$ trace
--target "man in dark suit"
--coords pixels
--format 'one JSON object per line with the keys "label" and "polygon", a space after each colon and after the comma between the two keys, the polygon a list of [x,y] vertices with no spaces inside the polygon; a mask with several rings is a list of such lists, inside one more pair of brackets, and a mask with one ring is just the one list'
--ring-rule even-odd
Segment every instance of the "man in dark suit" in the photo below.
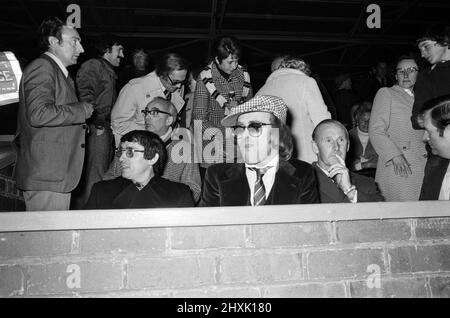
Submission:
{"label": "man in dark suit", "polygon": [[[439,170],[432,171],[435,173],[433,181],[428,184],[426,190],[429,199],[438,200],[450,200],[450,95],[447,95],[434,100],[428,106],[432,108],[422,110],[413,120],[419,128],[425,129],[423,140],[430,148],[432,153],[443,165],[446,169],[441,169],[440,174],[436,174]],[[424,185],[421,186],[423,191]]]}
{"label": "man in dark suit", "polygon": [[19,146],[16,165],[16,173],[17,187],[23,191],[26,209],[30,211],[55,210],[68,210],[70,205],[71,191],[75,188],[79,181],[82,169],[84,156],[86,119],[92,115],[93,105],[87,102],[79,102],[76,93],[74,83],[69,74],[66,67],[77,63],[78,56],[84,52],[79,35],[75,28],[65,25],[57,18],[49,18],[42,23],[39,28],[40,44],[47,51],[27,66],[24,71],[20,86],[18,118],[16,137],[16,142]]}
{"label": "man in dark suit", "polygon": [[220,122],[225,127],[233,127],[238,147],[238,163],[222,163],[211,166],[207,169],[204,182],[204,188],[199,206],[250,206],[284,204],[295,204],[318,203],[317,184],[311,164],[291,158],[293,146],[291,133],[285,125],[287,109],[286,105],[281,98],[265,95],[259,95],[246,102],[231,109],[230,114]]}
{"label": "man in dark suit", "polygon": [[312,136],[313,140],[312,144],[313,150],[318,156],[318,161],[313,163],[319,187],[320,199],[322,203],[329,203],[350,202],[354,203],[361,202],[384,201],[383,197],[378,189],[376,184],[373,179],[349,171],[345,165],[345,160],[349,146],[349,137],[346,128],[338,121],[331,119],[326,119],[319,123],[315,128]]}
{"label": "man in dark suit", "polygon": [[160,138],[152,132],[139,130],[134,130],[121,137],[121,143],[117,152],[120,161],[122,176],[111,180],[103,181],[99,182],[94,185],[89,199],[84,209],[115,209],[140,208],[185,207],[195,206],[190,191],[186,185],[168,180],[160,177],[164,169],[167,156],[164,144]]}

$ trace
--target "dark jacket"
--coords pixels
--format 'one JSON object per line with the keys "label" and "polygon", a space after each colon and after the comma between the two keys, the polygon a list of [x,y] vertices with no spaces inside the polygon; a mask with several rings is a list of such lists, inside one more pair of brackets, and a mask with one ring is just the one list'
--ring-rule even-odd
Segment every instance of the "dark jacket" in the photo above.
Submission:
{"label": "dark jacket", "polygon": [[90,197],[84,209],[117,209],[140,208],[155,208],[178,207],[192,207],[194,204],[189,188],[185,185],[167,180],[158,176],[154,176],[149,182],[140,192],[130,180],[119,177],[112,180],[102,181],[95,184],[92,189]]}
{"label": "dark jacket", "polygon": [[103,58],[93,58],[83,63],[77,73],[76,80],[80,100],[92,103],[95,111],[88,122],[94,125],[109,128],[111,120],[111,110],[117,98],[116,85],[117,76],[111,64]]}
{"label": "dark jacket", "polygon": [[16,173],[17,187],[22,190],[37,191],[70,192],[74,189],[80,180],[85,152],[85,126],[86,116],[85,103],[78,100],[74,83],[70,76],[66,78],[63,72],[53,59],[44,53],[37,59],[33,61],[25,68],[20,85],[20,97],[16,141],[19,145],[16,167]]}
{"label": "dark jacket", "polygon": [[[207,169],[203,186],[204,187],[199,206],[250,206],[250,191],[245,171],[245,164],[216,164]],[[279,168],[276,174],[273,186],[266,202],[266,205],[299,204],[319,203],[316,180],[311,165],[305,162],[294,159],[290,159],[288,162],[280,161]]]}
{"label": "dark jacket", "polygon": [[360,160],[360,157],[364,155],[364,156],[373,167],[374,168],[376,167],[378,159],[378,155],[375,150],[369,138],[368,142],[365,149],[363,154],[363,147],[358,135],[358,128],[356,127],[349,131],[350,147],[347,156],[348,162],[351,169],[349,170],[356,171],[355,166],[356,162]]}
{"label": "dark jacket", "polygon": [[[420,129],[413,118],[422,111],[430,108],[429,100],[441,97],[450,94],[450,61],[440,63],[437,63],[433,69],[429,67],[419,73],[415,86],[415,98],[412,113],[412,124],[414,129]],[[424,177],[419,200],[438,200],[441,185],[449,164],[450,160],[442,158],[432,154],[430,149],[428,149],[428,158],[425,168]]]}
{"label": "dark jacket", "polygon": [[[415,97],[412,112],[413,117],[423,110],[430,108],[427,102],[433,99],[450,94],[450,61],[439,63],[438,62],[434,68],[428,67],[419,73],[415,85]],[[414,120],[412,122],[414,129],[420,129]]]}
{"label": "dark jacket", "polygon": [[[320,196],[320,201],[323,203],[340,203],[351,202],[343,192],[321,169],[316,163],[312,163],[316,174]],[[357,202],[372,202],[383,201],[385,200],[373,179],[360,175],[356,173],[350,172],[350,177],[352,184],[356,186],[357,190]]]}

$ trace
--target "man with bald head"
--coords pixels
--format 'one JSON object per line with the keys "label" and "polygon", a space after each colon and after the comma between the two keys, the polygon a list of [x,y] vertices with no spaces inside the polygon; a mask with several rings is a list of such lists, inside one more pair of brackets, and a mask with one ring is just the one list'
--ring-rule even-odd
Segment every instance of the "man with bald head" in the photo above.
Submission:
{"label": "man with bald head", "polygon": [[312,145],[313,151],[317,154],[318,160],[313,163],[319,187],[320,199],[322,203],[329,203],[350,202],[354,203],[361,202],[384,201],[383,197],[378,189],[376,184],[372,178],[367,177],[351,172],[345,165],[345,160],[349,147],[349,136],[345,127],[338,121],[331,119],[325,119],[318,124],[315,128],[312,135]]}

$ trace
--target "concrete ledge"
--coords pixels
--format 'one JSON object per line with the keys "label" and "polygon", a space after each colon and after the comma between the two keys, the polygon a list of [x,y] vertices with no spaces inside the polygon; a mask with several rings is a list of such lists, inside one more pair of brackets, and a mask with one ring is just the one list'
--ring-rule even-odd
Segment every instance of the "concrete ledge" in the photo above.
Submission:
{"label": "concrete ledge", "polygon": [[65,230],[103,229],[143,228],[227,225],[265,224],[355,220],[369,220],[392,219],[450,217],[450,201],[421,201],[414,202],[376,203],[344,204],[288,205],[254,207],[235,207],[148,209],[103,210],[61,211],[33,212],[0,212],[0,232]]}

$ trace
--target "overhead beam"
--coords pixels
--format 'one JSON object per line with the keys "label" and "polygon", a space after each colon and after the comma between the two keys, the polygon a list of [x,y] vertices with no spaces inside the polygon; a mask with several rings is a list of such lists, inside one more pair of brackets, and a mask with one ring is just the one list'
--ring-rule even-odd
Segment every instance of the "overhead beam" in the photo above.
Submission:
{"label": "overhead beam", "polygon": [[[366,12],[366,8],[368,1],[369,0],[365,0],[362,7],[359,15],[355,22],[353,27],[349,35],[350,38],[354,37],[354,36],[360,28],[361,24],[361,23]],[[346,54],[348,50],[348,48],[344,48],[339,59],[339,64],[343,64],[342,63]]]}
{"label": "overhead beam", "polygon": [[187,46],[190,45],[200,42],[203,42],[207,39],[196,39],[194,40],[189,41],[181,43],[180,43],[166,47],[162,49],[152,50],[153,51],[148,51],[149,54],[156,54],[162,52],[167,52],[174,49]]}
{"label": "overhead beam", "polygon": [[35,26],[37,26],[41,23],[38,23],[34,17],[31,12],[25,4],[23,0],[19,0],[19,3],[21,8],[25,13],[25,14],[28,18],[34,25]]}
{"label": "overhead beam", "polygon": [[97,27],[101,27],[103,24],[101,16],[98,13],[97,9],[95,5],[94,0],[88,0],[88,6],[90,14],[93,19],[93,20]]}
{"label": "overhead beam", "polygon": [[219,0],[213,0],[212,2],[210,18],[209,40],[208,47],[208,56],[211,56],[213,43],[216,36],[216,19],[217,5],[217,1]]}
{"label": "overhead beam", "polygon": [[[336,33],[306,33],[284,32],[275,32],[247,30],[226,29],[222,32],[229,34],[233,34],[238,38],[242,40],[270,41],[273,42],[307,42],[330,43],[363,44],[405,45],[412,45],[414,38],[406,39],[403,37],[379,37],[379,35],[370,35],[365,36],[361,35],[350,39],[346,34]],[[109,28],[103,30],[123,37],[140,38],[181,38],[200,39],[205,38],[209,39],[209,31],[205,29],[195,29],[177,28],[171,29],[171,32],[161,32],[161,28],[150,28],[140,28],[141,32],[128,31]],[[1,29],[0,35],[5,35],[24,34],[23,30]],[[84,27],[82,31],[82,35],[98,35],[102,33],[98,31],[92,31],[97,28],[90,28]],[[34,38],[35,34],[28,34],[30,36]]]}

